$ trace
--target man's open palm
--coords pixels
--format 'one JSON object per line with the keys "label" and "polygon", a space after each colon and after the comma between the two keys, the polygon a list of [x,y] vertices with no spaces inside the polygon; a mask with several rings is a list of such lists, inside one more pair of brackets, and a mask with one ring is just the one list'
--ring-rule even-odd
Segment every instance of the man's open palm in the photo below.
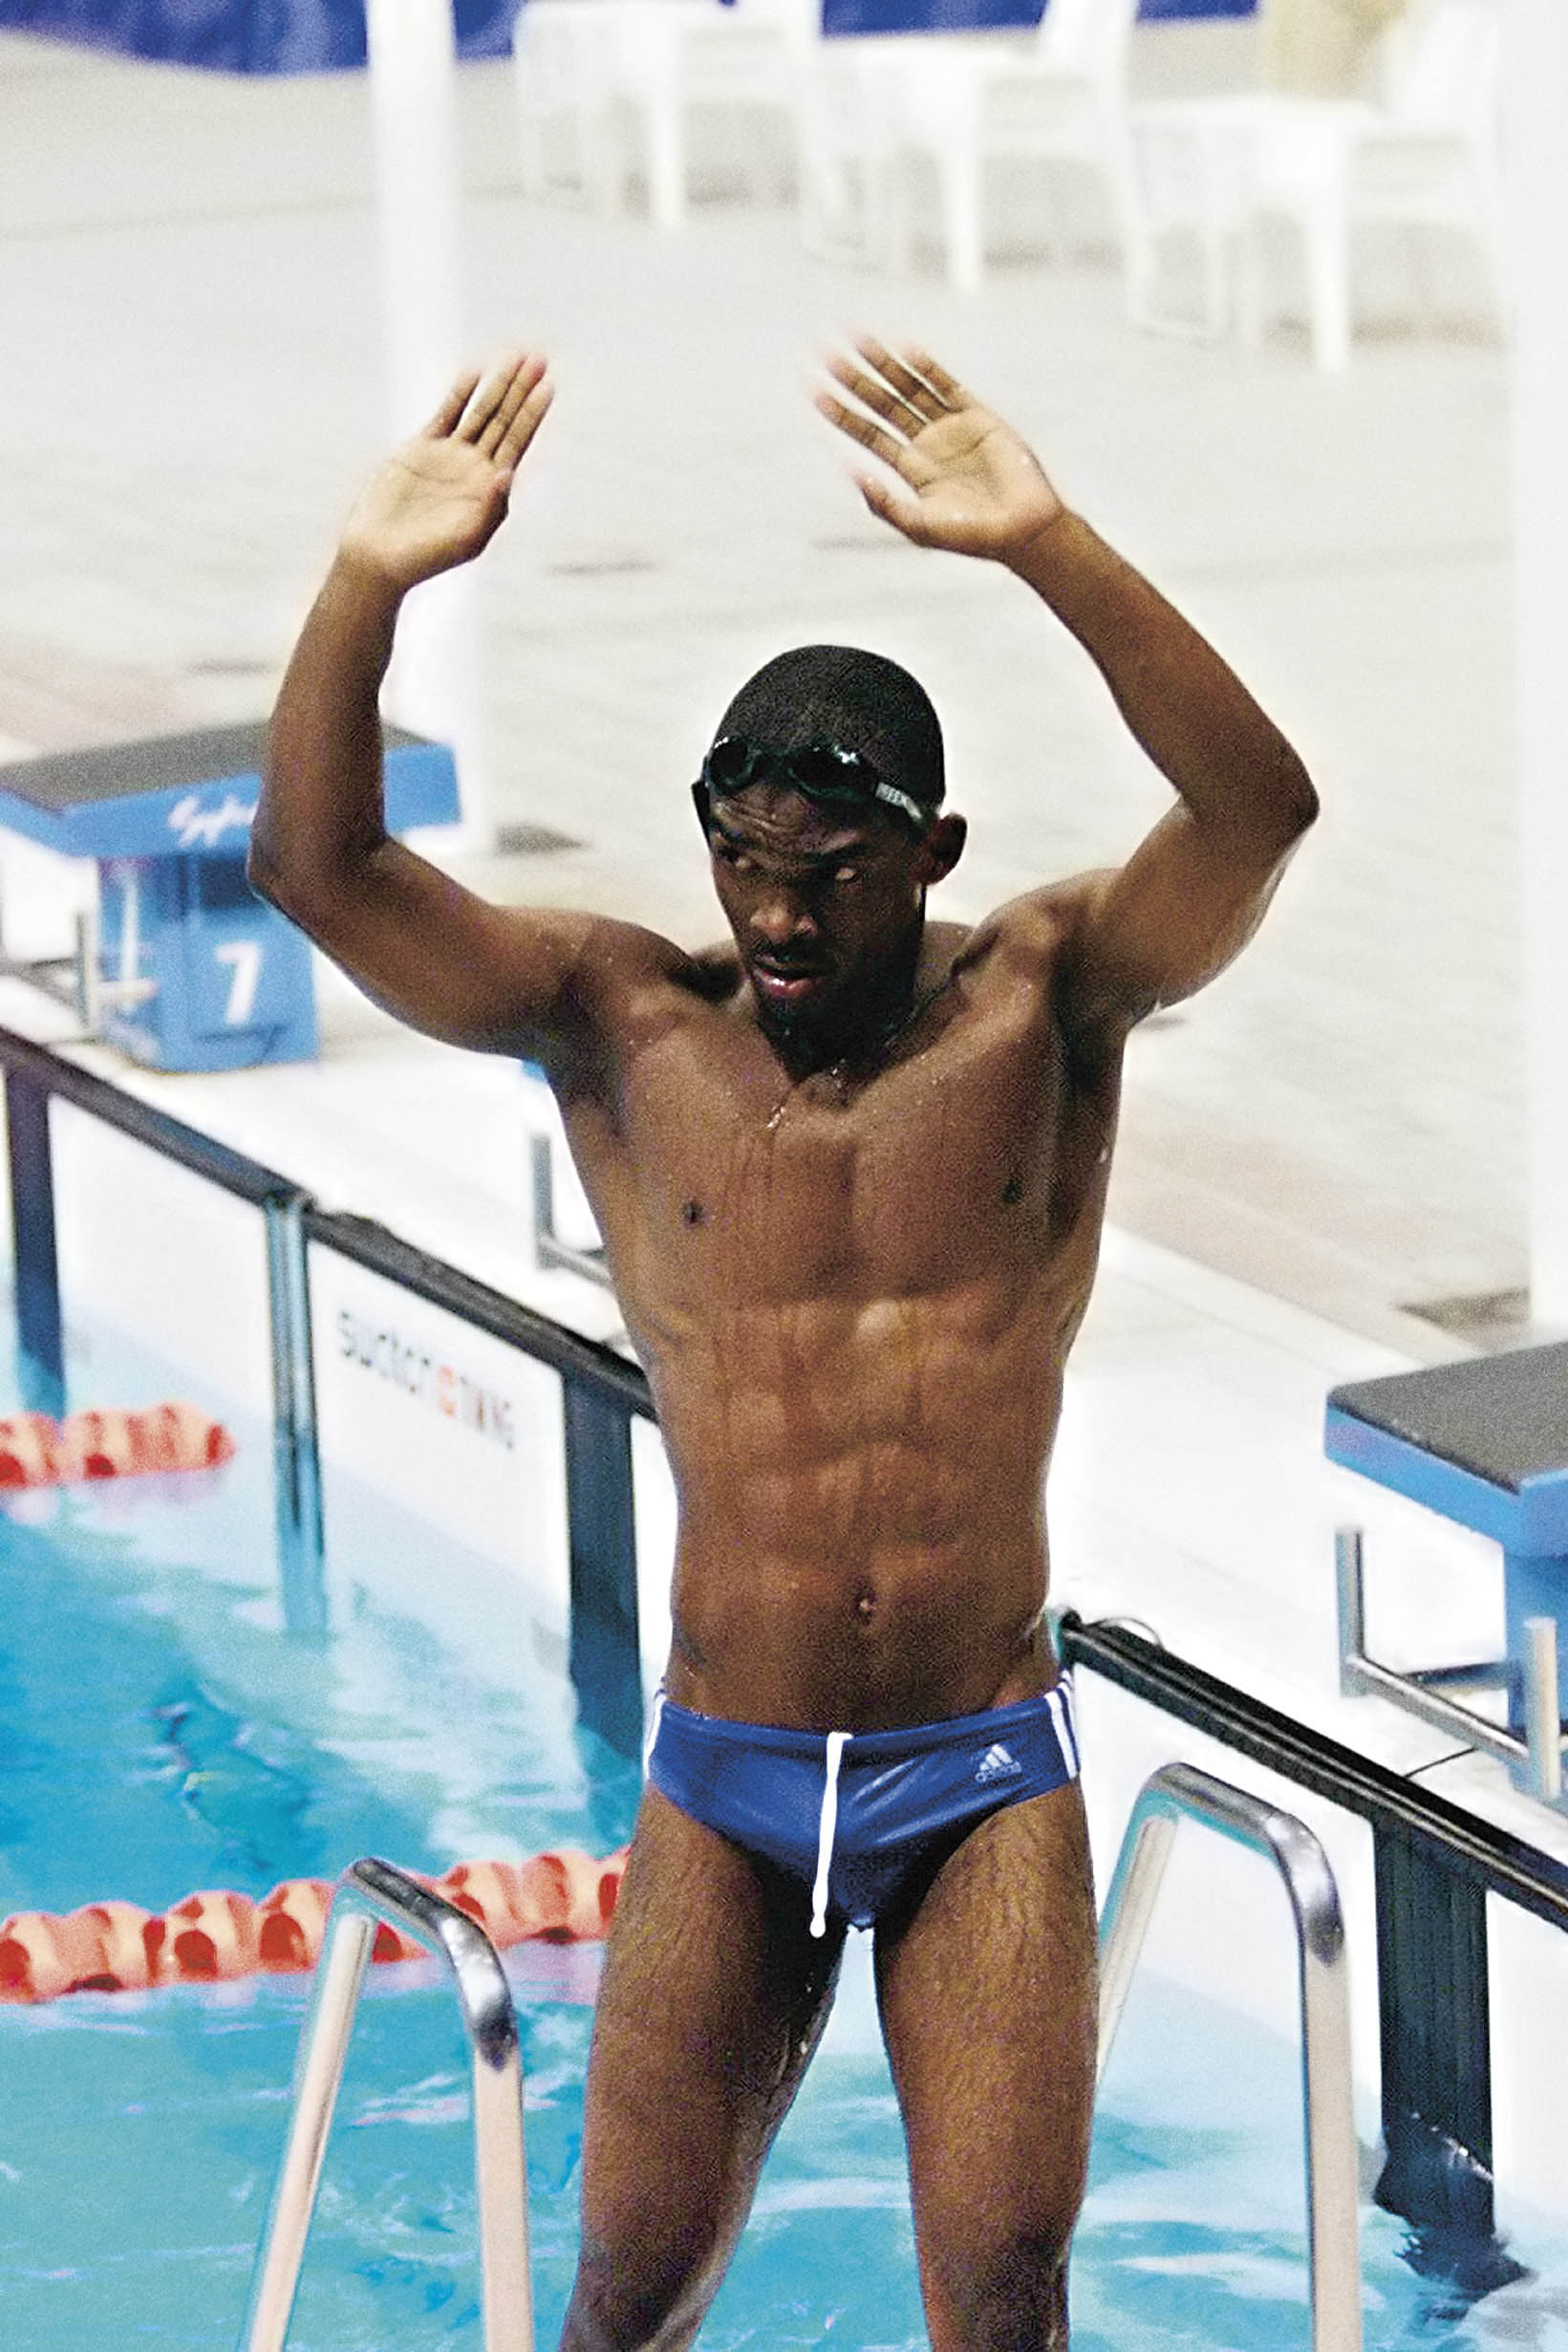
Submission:
{"label": "man's open palm", "polygon": [[1061,514],[1063,505],[1026,443],[923,351],[912,348],[897,356],[870,337],[827,361],[829,373],[859,405],[852,408],[826,390],[816,404],[830,422],[888,466],[904,487],[897,490],[879,475],[857,470],[854,477],[869,507],[916,544],[1006,561]]}
{"label": "man's open palm", "polygon": [[513,474],[549,405],[551,392],[542,356],[517,354],[482,380],[476,374],[459,379],[429,422],[376,470],[359,495],[344,529],[343,548],[374,567],[400,590],[471,559],[484,548],[506,513]]}

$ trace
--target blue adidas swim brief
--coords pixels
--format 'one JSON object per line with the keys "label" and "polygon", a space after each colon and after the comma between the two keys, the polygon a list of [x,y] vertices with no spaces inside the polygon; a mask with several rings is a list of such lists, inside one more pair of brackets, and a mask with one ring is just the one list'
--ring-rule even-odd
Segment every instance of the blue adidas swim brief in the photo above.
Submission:
{"label": "blue adidas swim brief", "polygon": [[698,1714],[659,1695],[648,1763],[648,1780],[683,1812],[800,1880],[812,1893],[811,1933],[824,1935],[829,1913],[861,1929],[874,1924],[938,1843],[950,1843],[1004,1806],[1058,1788],[1077,1777],[1080,1759],[1065,1681],[1043,1694],[1001,1708],[898,1730],[824,1734],[748,1724]]}

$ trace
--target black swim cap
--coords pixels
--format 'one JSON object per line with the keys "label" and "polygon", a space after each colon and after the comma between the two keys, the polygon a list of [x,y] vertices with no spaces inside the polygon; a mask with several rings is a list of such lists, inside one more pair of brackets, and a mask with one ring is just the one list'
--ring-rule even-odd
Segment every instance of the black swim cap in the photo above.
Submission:
{"label": "black swim cap", "polygon": [[825,742],[866,754],[880,775],[931,811],[940,807],[946,788],[941,726],[929,696],[910,673],[888,658],[851,647],[814,644],[786,651],[764,665],[741,689],[722,715],[714,740],[738,736],[784,753]]}

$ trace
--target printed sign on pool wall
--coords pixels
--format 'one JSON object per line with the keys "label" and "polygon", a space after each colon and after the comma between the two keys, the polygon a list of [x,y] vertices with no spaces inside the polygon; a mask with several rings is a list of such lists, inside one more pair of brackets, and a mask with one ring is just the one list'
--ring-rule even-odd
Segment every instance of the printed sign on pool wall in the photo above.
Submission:
{"label": "printed sign on pool wall", "polygon": [[550,1369],[325,1246],[312,1243],[310,1253],[313,1357],[323,1467],[349,1472],[390,1500],[481,1556],[501,1564],[564,1618],[569,1592],[561,1378]]}

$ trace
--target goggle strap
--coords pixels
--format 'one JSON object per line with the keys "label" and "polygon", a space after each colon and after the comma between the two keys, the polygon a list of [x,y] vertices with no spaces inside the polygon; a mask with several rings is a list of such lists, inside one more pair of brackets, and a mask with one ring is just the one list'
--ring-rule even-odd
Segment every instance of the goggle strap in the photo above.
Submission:
{"label": "goggle strap", "polygon": [[930,815],[913,798],[899,788],[878,778],[873,789],[873,796],[878,800],[892,807],[907,816],[919,830],[923,831]]}

